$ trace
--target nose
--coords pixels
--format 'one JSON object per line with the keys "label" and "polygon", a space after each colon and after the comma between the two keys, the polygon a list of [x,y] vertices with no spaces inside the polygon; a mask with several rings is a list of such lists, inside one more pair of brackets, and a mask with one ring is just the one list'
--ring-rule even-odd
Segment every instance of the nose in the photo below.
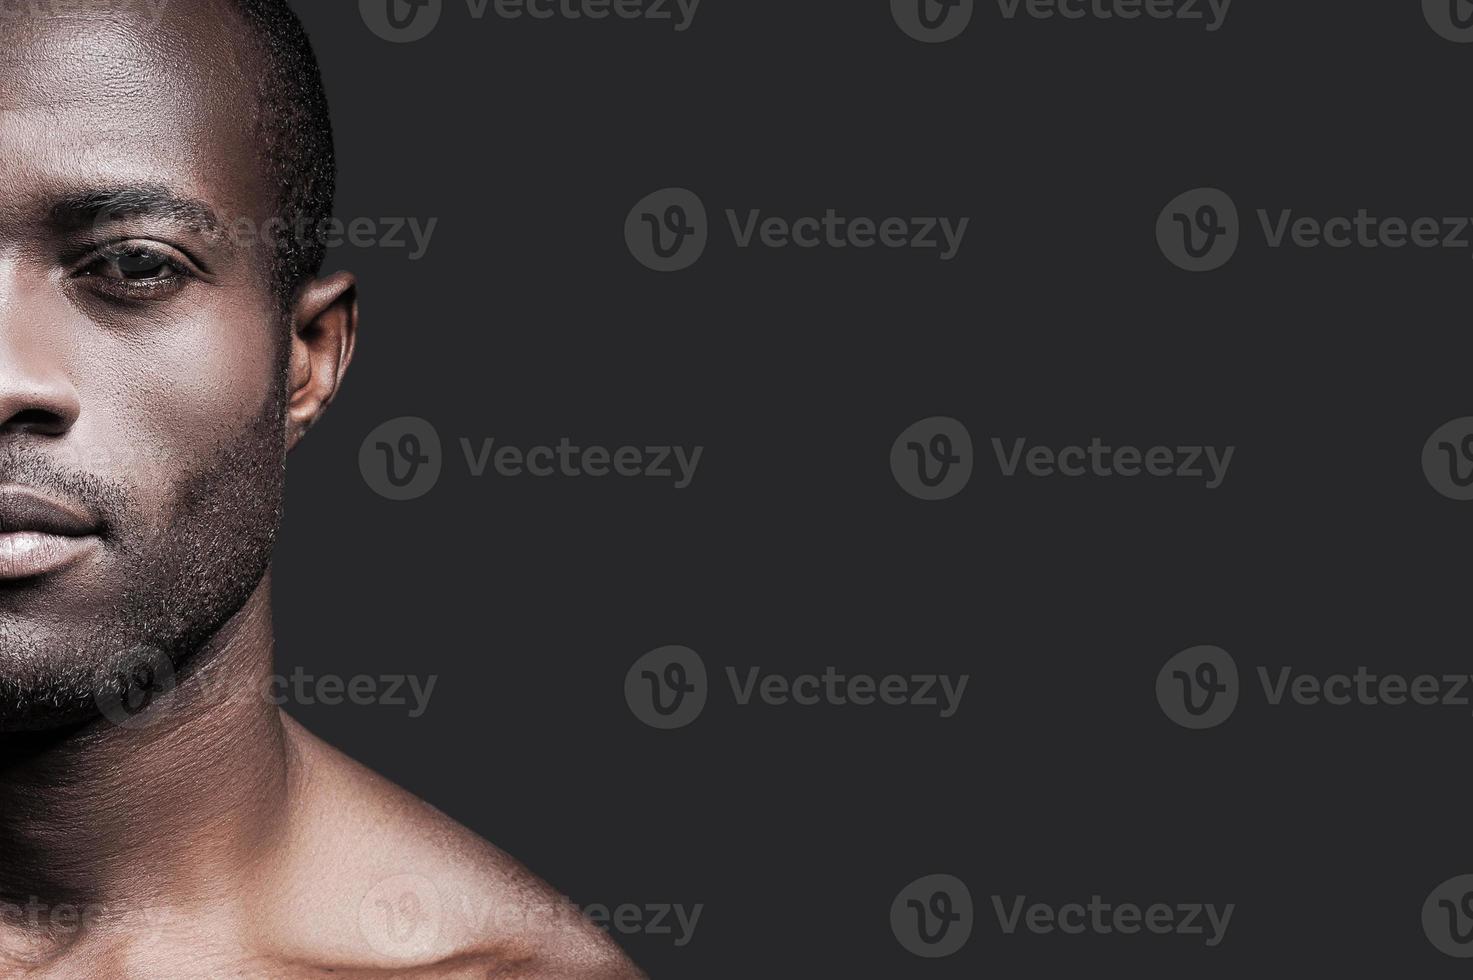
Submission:
{"label": "nose", "polygon": [[0,262],[0,441],[16,435],[57,436],[65,434],[76,422],[81,410],[79,395],[70,376],[58,329],[48,329],[48,324],[55,326],[56,320],[42,309],[42,297],[33,293],[30,303],[4,265]]}

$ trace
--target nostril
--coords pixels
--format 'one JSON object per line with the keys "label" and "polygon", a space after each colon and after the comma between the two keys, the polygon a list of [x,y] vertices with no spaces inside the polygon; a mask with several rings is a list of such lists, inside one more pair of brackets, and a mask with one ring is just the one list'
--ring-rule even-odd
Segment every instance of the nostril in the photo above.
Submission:
{"label": "nostril", "polygon": [[40,434],[57,434],[64,431],[67,426],[64,419],[52,412],[41,409],[27,409],[15,413],[0,423],[0,431],[11,432],[22,432]]}

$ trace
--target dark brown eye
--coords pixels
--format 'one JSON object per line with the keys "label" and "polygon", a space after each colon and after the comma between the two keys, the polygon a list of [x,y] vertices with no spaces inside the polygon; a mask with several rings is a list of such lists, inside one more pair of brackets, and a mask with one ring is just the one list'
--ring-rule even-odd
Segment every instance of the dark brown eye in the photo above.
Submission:
{"label": "dark brown eye", "polygon": [[166,279],[178,272],[163,253],[141,248],[129,248],[103,257],[94,268],[97,273],[108,278],[130,281]]}
{"label": "dark brown eye", "polygon": [[94,250],[77,273],[93,292],[104,297],[123,301],[168,299],[183,290],[196,276],[196,268],[189,259],[173,248],[142,240],[112,242]]}

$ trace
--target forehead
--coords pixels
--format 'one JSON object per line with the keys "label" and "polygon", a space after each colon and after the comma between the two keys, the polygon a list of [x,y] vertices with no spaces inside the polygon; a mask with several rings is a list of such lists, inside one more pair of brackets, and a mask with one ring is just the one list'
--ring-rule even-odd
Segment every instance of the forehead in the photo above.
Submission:
{"label": "forehead", "polygon": [[223,214],[260,214],[266,185],[257,165],[255,84],[248,66],[256,61],[239,18],[216,0],[170,0],[161,7],[139,0],[69,0],[64,4],[20,4],[20,12],[0,13],[0,218],[13,216],[30,201],[103,184],[163,185],[182,195],[211,203]]}

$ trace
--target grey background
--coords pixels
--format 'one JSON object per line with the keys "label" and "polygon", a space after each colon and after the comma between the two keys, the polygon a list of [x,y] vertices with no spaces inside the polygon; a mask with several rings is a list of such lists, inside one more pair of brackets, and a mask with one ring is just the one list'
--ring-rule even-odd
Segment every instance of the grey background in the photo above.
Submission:
{"label": "grey background", "polygon": [[[1470,215],[1463,97],[1473,50],[1438,38],[1415,5],[1236,1],[1222,31],[1174,22],[1004,21],[989,2],[957,41],[923,46],[898,31],[886,3],[705,0],[689,32],[647,22],[473,21],[450,0],[439,28],[423,42],[390,46],[364,28],[354,4],[298,4],[324,63],[342,163],[339,215],[440,217],[428,257],[344,246],[329,261],[362,274],[363,333],[343,397],[291,462],[286,526],[276,566],[280,671],[440,674],[430,711],[322,705],[292,709],[312,729],[511,852],[579,903],[705,903],[694,942],[618,937],[654,977],[1059,975],[1064,971],[1223,978],[1291,962],[1325,975],[1463,975],[1421,935],[1420,907],[1434,885],[1473,868],[1466,823],[1468,709],[1267,708],[1251,688],[1226,726],[1201,733],[1177,729],[1155,705],[1155,673],[1179,649],[1216,643],[1252,669],[1467,671],[1468,508],[1432,493],[1418,463],[1427,434],[1469,407],[1468,251],[1266,250],[1253,211]],[[738,707],[718,688],[698,722],[673,733],[645,728],[624,706],[622,679],[635,658],[666,643],[697,649],[718,683],[722,667],[972,674],[960,715],[943,721],[924,709]],[[962,254],[736,249],[720,226],[696,267],[660,276],[630,258],[621,231],[631,204],[665,185],[695,189],[718,223],[726,206],[782,214],[971,215]],[[1039,441],[1238,445],[1228,482],[1000,479],[989,452],[991,436]],[[461,435],[516,443],[703,444],[696,482],[469,479],[455,442]],[[1226,944],[1206,950],[1199,938],[1000,935],[987,897],[993,893],[1052,901],[1237,902]],[[1164,261],[1152,230],[1164,202],[1192,186],[1223,187],[1242,211],[1246,239],[1225,269],[1194,277]],[[371,428],[399,414],[431,419],[447,446],[446,472],[431,496],[402,504],[376,497],[358,475],[358,445]],[[907,497],[888,472],[890,442],[912,422],[937,414],[963,420],[982,454],[968,489],[938,504]],[[916,959],[889,934],[888,907],[900,888],[931,872],[960,876],[980,905],[971,943],[947,960]]]}

